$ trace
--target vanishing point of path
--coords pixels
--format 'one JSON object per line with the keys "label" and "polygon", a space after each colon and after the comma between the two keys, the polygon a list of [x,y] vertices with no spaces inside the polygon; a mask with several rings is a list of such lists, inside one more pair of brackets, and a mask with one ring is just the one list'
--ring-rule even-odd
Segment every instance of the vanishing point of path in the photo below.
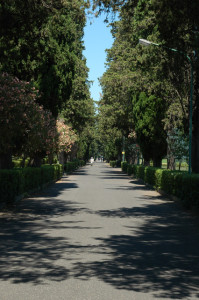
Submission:
{"label": "vanishing point of path", "polygon": [[93,167],[88,165],[80,169],[72,175],[64,177],[58,182],[45,191],[28,199],[21,201],[13,211],[0,214],[0,300],[128,300],[173,299],[199,299],[199,227],[197,218],[182,210],[176,203],[162,198],[159,194],[121,173],[120,169],[110,168],[106,163],[95,163]]}

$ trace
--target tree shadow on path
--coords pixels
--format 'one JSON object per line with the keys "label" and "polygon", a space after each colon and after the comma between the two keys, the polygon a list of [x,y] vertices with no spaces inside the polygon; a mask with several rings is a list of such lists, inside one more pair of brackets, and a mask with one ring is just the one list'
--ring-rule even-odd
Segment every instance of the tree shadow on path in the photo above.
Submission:
{"label": "tree shadow on path", "polygon": [[[84,246],[80,245],[71,245],[70,241],[62,235],[59,237],[60,231],[68,229],[87,230],[96,228],[85,227],[83,222],[78,220],[78,214],[86,210],[81,203],[63,200],[57,197],[64,191],[71,189],[78,188],[77,184],[68,182],[64,179],[51,186],[45,191],[31,198],[25,199],[12,208],[12,211],[7,211],[0,215],[0,277],[1,281],[9,281],[13,283],[31,283],[35,285],[42,284],[46,284],[49,280],[54,281],[62,281],[70,278],[70,270],[58,262],[65,259],[64,254],[68,252],[74,253],[74,250],[81,252]],[[66,216],[77,215],[76,221],[68,221]]]}
{"label": "tree shadow on path", "polygon": [[[163,203],[156,205],[146,205],[142,207],[123,208],[111,211],[100,211],[97,213],[106,218],[132,218],[132,225],[128,226],[130,233],[129,235],[112,235],[107,238],[96,238],[101,243],[99,248],[103,249],[107,257],[101,261],[89,262],[86,264],[78,264],[75,268],[75,276],[84,280],[95,276],[118,289],[124,289],[139,292],[152,293],[156,298],[160,297],[172,299],[187,299],[193,294],[199,298],[199,239],[198,228],[192,223],[192,219],[186,214],[177,209],[174,203]],[[136,223],[136,219],[141,222]]]}
{"label": "tree shadow on path", "polygon": [[[8,281],[12,283],[30,283],[36,285],[47,284],[51,281],[62,281],[72,278],[87,280],[95,277],[117,289],[139,292],[151,293],[156,297],[175,299],[188,299],[193,295],[194,299],[199,297],[199,234],[195,219],[179,209],[175,203],[156,198],[160,203],[154,203],[154,199],[147,196],[140,196],[141,203],[139,207],[124,207],[108,210],[91,211],[80,203],[59,198],[63,191],[67,192],[67,188],[73,190],[78,187],[76,183],[71,183],[66,180],[55,185],[41,195],[23,201],[14,212],[5,214],[0,217],[0,275],[1,281]],[[86,227],[79,216],[81,212],[95,214],[102,219],[100,225],[107,229],[111,220],[120,222],[122,227],[126,227],[126,234],[111,234],[107,237],[107,232],[96,235],[94,230],[98,227]],[[77,243],[72,242],[59,231],[66,228],[81,230],[91,230],[94,243],[89,244]],[[82,262],[81,257],[82,252],[84,257],[87,261]],[[66,217],[77,216],[71,221]]]}

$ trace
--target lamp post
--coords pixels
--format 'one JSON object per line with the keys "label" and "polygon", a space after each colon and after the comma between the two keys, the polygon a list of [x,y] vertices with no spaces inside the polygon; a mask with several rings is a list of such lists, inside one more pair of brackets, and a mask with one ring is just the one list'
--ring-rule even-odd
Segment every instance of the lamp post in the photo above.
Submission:
{"label": "lamp post", "polygon": [[191,174],[192,156],[192,119],[193,101],[193,66],[191,58],[184,52],[179,50],[167,47],[163,45],[154,43],[145,39],[139,39],[139,43],[145,46],[149,46],[152,45],[162,47],[170,50],[176,53],[178,53],[186,57],[189,62],[191,66],[191,75],[190,90],[190,94],[189,111],[189,174]]}

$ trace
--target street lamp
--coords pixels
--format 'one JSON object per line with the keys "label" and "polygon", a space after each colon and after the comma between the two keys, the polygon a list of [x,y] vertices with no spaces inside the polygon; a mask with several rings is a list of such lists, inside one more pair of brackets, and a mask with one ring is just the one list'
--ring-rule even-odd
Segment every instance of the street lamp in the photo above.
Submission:
{"label": "street lamp", "polygon": [[148,46],[152,45],[162,47],[170,50],[176,53],[178,53],[186,57],[189,62],[191,66],[191,75],[190,90],[190,94],[189,113],[189,174],[191,174],[192,156],[191,158],[192,150],[192,121],[193,99],[193,66],[191,58],[184,52],[179,50],[167,47],[160,44],[157,44],[152,42],[145,39],[139,39],[139,43],[145,46]]}

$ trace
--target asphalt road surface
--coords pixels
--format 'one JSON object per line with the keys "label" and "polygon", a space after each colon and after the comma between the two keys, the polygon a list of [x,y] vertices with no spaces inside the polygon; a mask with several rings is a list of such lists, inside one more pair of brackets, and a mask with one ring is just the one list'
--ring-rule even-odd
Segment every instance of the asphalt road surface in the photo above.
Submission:
{"label": "asphalt road surface", "polygon": [[93,167],[88,165],[80,169],[72,175],[65,176],[58,182],[39,194],[20,202],[13,211],[0,214],[0,300],[104,300],[187,299],[199,299],[199,228],[198,217],[182,210],[178,204],[164,198],[151,189],[121,173],[120,169],[110,167],[104,163],[94,163]]}

